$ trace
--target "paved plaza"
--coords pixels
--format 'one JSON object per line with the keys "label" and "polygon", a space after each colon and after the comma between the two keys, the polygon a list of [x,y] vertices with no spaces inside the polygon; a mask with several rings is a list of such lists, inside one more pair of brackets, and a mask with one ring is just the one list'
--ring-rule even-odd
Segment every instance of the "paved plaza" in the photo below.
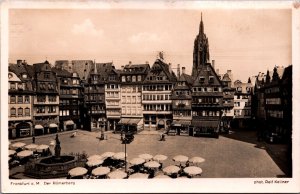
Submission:
{"label": "paved plaza", "polygon": [[[254,133],[245,134],[246,132],[233,133],[228,135],[220,136],[219,139],[203,137],[177,136],[166,136],[166,141],[159,141],[159,135],[154,133],[147,134],[147,133],[136,134],[134,140],[131,144],[127,145],[128,160],[134,158],[143,153],[148,153],[153,155],[160,154],[168,156],[168,159],[162,164],[165,166],[173,164],[172,158],[177,155],[181,154],[190,157],[199,156],[205,159],[204,163],[199,164],[203,171],[202,178],[234,178],[243,177],[247,178],[264,177],[284,177],[285,175],[267,151],[264,146],[257,146],[257,143],[253,143],[254,139]],[[62,153],[68,154],[71,152],[75,153],[80,152],[85,152],[89,155],[97,154],[101,154],[107,151],[118,152],[124,151],[124,144],[121,144],[120,138],[120,134],[107,133],[107,140],[100,141],[97,137],[99,137],[100,132],[89,132],[78,129],[76,138],[71,138],[69,133],[58,134],[61,142]],[[36,144],[47,144],[55,138],[55,134],[42,137],[36,137]],[[31,138],[20,140],[27,144],[31,144]],[[253,141],[245,141],[245,138],[251,140],[251,134]]]}

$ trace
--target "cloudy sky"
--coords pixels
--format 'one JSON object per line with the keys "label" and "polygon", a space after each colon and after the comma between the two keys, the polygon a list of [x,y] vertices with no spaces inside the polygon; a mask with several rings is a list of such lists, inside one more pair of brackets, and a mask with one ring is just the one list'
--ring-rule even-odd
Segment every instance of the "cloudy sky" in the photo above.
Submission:
{"label": "cloudy sky", "polygon": [[191,9],[187,10],[136,10],[122,9],[104,10],[54,9],[50,10],[16,9],[10,9],[9,14],[9,62],[13,63],[18,59],[24,59],[31,64],[45,61],[47,59],[53,64],[55,60],[90,59],[99,62],[106,62],[113,61],[117,68],[130,62],[137,63],[143,63],[147,61],[152,65],[159,51],[164,51],[166,63],[172,63],[173,69],[179,64],[185,67],[190,74],[192,65],[193,43],[199,29],[199,25],[202,11],[205,31],[209,39],[211,59],[215,59],[216,67],[221,73],[229,69],[233,71],[234,79],[247,80],[249,76],[256,75],[259,71],[264,72],[268,69],[272,70],[275,65],[284,66],[291,64],[291,10],[268,10],[264,9],[240,10]]}

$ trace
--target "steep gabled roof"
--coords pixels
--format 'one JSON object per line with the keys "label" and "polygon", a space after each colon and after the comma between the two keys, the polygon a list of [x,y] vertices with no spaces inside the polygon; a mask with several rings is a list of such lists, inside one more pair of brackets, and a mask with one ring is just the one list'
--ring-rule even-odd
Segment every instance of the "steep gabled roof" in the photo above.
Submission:
{"label": "steep gabled roof", "polygon": [[72,60],[71,62],[73,67],[73,71],[78,73],[80,78],[80,79],[85,80],[87,80],[88,75],[90,71],[93,66],[94,62],[91,60]]}
{"label": "steep gabled roof", "polygon": [[72,75],[73,74],[68,71],[64,69],[56,68],[58,67],[54,67],[53,66],[52,71],[55,72],[58,77],[71,77]]}
{"label": "steep gabled roof", "polygon": [[148,72],[150,68],[150,65],[148,64],[129,64],[125,65],[125,66],[123,70],[121,70],[121,74],[123,75],[126,74],[124,75],[131,74],[144,74]]}
{"label": "steep gabled roof", "polygon": [[[199,71],[197,76],[195,80],[194,81],[193,86],[222,86],[222,83],[219,77],[216,73],[214,69],[209,62],[204,65],[202,65],[199,67]],[[214,79],[213,83],[212,84],[209,80],[210,76]],[[203,82],[199,80],[204,79]]]}
{"label": "steep gabled roof", "polygon": [[155,76],[166,76],[167,78],[168,79],[164,81],[176,82],[177,80],[177,78],[175,74],[171,69],[170,71],[169,65],[163,62],[162,60],[158,59],[157,59],[152,66],[147,76],[146,77],[145,82],[162,82],[160,81],[147,80],[148,77]]}

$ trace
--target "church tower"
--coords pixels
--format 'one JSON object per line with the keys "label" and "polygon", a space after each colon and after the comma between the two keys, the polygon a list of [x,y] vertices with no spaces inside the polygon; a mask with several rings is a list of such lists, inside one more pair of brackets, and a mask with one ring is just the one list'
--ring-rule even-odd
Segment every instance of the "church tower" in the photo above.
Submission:
{"label": "church tower", "polygon": [[209,61],[209,47],[208,38],[207,38],[205,33],[204,32],[204,27],[202,19],[202,12],[201,15],[201,19],[199,29],[199,33],[196,37],[194,43],[193,59],[193,63],[192,76],[195,77],[197,76],[199,68],[200,70],[202,66]]}

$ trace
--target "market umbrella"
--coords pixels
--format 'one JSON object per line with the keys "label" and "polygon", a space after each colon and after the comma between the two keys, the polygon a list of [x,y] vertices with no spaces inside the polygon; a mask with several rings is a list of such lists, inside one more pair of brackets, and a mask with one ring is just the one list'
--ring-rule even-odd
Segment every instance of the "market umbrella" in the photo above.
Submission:
{"label": "market umbrella", "polygon": [[48,149],[50,147],[48,145],[42,144],[36,147],[37,152],[43,152],[43,151]]}
{"label": "market umbrella", "polygon": [[152,159],[154,157],[150,154],[140,154],[139,157],[145,159],[147,161]]}
{"label": "market umbrella", "polygon": [[15,150],[9,150],[9,156],[13,155],[17,152]]}
{"label": "market umbrella", "polygon": [[[125,153],[123,152],[119,152],[113,155],[114,160],[115,159],[118,160],[124,160],[125,158]],[[127,157],[127,154],[126,155]]]}
{"label": "market umbrella", "polygon": [[17,142],[11,145],[11,147],[15,149],[24,147],[26,144],[22,142]]}
{"label": "market umbrella", "polygon": [[72,169],[67,173],[72,177],[81,176],[85,175],[88,171],[86,168],[80,167],[76,167]]}
{"label": "market umbrella", "polygon": [[106,175],[110,172],[110,168],[106,167],[98,167],[92,170],[92,174],[95,176],[101,176]]}
{"label": "market umbrella", "polygon": [[90,167],[101,165],[104,161],[101,159],[97,159],[93,158],[95,159],[89,160],[85,163]]}
{"label": "market umbrella", "polygon": [[123,179],[127,177],[127,173],[126,173],[123,171],[117,170],[112,172],[111,171],[108,175],[107,174],[108,178],[113,179]]}
{"label": "market umbrella", "polygon": [[128,162],[131,164],[134,165],[139,165],[145,163],[145,159],[141,158],[134,158]]}
{"label": "market umbrella", "polygon": [[29,156],[33,155],[33,151],[27,150],[23,150],[25,151],[22,151],[18,153],[17,154],[18,157],[21,158],[29,157]]}
{"label": "market umbrella", "polygon": [[98,155],[95,154],[95,155],[90,156],[86,159],[89,160],[96,160],[94,159],[98,160],[102,160],[103,159],[102,156]]}
{"label": "market umbrella", "polygon": [[33,151],[35,151],[38,146],[39,145],[33,144],[28,144],[30,145],[26,145],[25,148],[26,149]]}
{"label": "market umbrella", "polygon": [[193,157],[189,159],[189,162],[194,164],[198,164],[203,162],[206,160],[204,158],[198,157]]}
{"label": "market umbrella", "polygon": [[183,155],[178,155],[176,156],[172,159],[176,162],[178,162],[183,163],[188,161],[188,157]]}
{"label": "market umbrella", "polygon": [[154,177],[155,178],[168,178],[166,179],[170,178],[172,178],[166,175],[161,174]]}
{"label": "market umbrella", "polygon": [[160,163],[159,163],[156,161],[150,161],[144,164],[144,166],[148,168],[159,168],[160,167]]}
{"label": "market umbrella", "polygon": [[158,154],[160,155],[155,155],[153,158],[153,160],[155,160],[159,162],[162,161],[166,160],[168,157],[164,155],[162,155]]}
{"label": "market umbrella", "polygon": [[202,173],[202,169],[198,167],[194,166],[190,166],[185,168],[184,169],[183,171],[187,174],[191,176],[193,176],[198,175]]}
{"label": "market umbrella", "polygon": [[127,178],[132,179],[148,179],[149,175],[150,174],[140,173],[135,173],[131,175]]}
{"label": "market umbrella", "polygon": [[166,166],[168,167],[163,168],[163,172],[169,175],[172,174],[178,173],[180,169],[178,166],[172,165],[170,166]]}
{"label": "market umbrella", "polygon": [[113,152],[106,152],[102,154],[101,157],[106,158],[113,157],[115,153]]}

